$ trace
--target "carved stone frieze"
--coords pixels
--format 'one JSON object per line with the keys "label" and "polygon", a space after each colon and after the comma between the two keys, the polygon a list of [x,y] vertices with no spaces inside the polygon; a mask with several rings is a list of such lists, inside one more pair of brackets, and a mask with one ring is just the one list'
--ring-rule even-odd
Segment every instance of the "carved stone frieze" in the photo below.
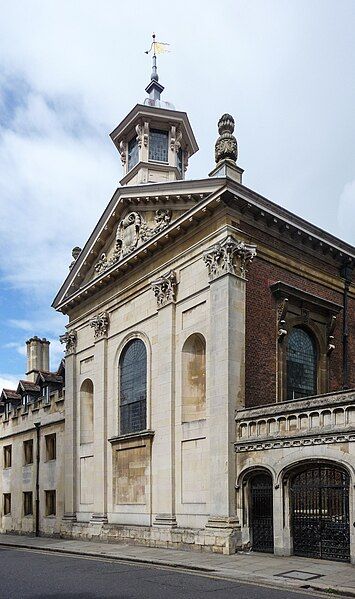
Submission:
{"label": "carved stone frieze", "polygon": [[176,274],[172,269],[170,272],[156,280],[151,283],[151,286],[157,300],[157,307],[159,308],[163,307],[169,303],[175,301],[176,293],[177,281]]}
{"label": "carved stone frieze", "polygon": [[109,316],[107,312],[102,312],[97,315],[90,320],[90,326],[94,328],[94,335],[95,339],[98,339],[107,336],[108,331],[109,327]]}
{"label": "carved stone frieze", "polygon": [[156,209],[154,220],[156,224],[152,227],[149,226],[140,212],[132,212],[126,215],[119,223],[117,227],[115,241],[114,251],[109,258],[104,252],[95,266],[95,272],[100,274],[119,261],[123,257],[136,249],[140,245],[162,231],[170,224],[171,218],[171,211],[164,209]]}
{"label": "carved stone frieze", "polygon": [[342,434],[320,435],[310,437],[287,439],[276,439],[268,441],[249,443],[235,443],[235,452],[244,452],[265,450],[272,449],[279,449],[293,447],[299,447],[319,445],[327,444],[351,442],[355,441],[355,433],[346,433]]}
{"label": "carved stone frieze", "polygon": [[256,255],[256,246],[252,244],[246,244],[245,242],[236,240],[232,236],[228,236],[225,240],[214,245],[205,252],[203,258],[207,266],[210,282],[227,273],[245,278],[247,270],[247,266]]}
{"label": "carved stone frieze", "polygon": [[65,349],[66,355],[68,355],[75,352],[77,343],[77,332],[74,330],[72,330],[67,332],[59,337],[60,343],[65,344]]}

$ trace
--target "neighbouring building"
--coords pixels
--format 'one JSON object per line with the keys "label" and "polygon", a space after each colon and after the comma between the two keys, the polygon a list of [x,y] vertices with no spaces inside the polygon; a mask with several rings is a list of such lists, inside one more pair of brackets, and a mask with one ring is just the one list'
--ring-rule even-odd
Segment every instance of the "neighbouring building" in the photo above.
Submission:
{"label": "neighbouring building", "polygon": [[[60,506],[65,505],[53,528],[63,536],[229,553],[245,548],[285,555],[292,554],[355,561],[355,338],[354,248],[243,186],[233,119],[228,113],[220,118],[215,153],[216,164],[205,180],[184,179],[189,159],[198,149],[187,114],[162,101],[155,63],[145,102],[137,104],[110,135],[123,163],[124,177],[83,249],[75,248],[68,276],[52,304],[69,318],[67,332],[60,338],[65,345],[65,421],[51,424],[59,432],[63,464],[58,469],[64,481]],[[27,382],[13,396],[4,390],[2,401],[14,407],[23,400]],[[32,391],[40,394],[49,377],[37,373]],[[50,416],[60,419],[60,396],[51,402]],[[1,417],[2,442],[15,429]],[[20,529],[19,519],[11,527]]]}
{"label": "neighbouring building", "polygon": [[57,372],[49,372],[49,341],[34,336],[27,343],[27,380],[20,380],[16,390],[3,389],[0,398],[0,460],[2,472],[0,479],[2,503],[1,518],[1,532],[14,532],[22,534],[36,534],[59,535],[64,511],[64,399],[65,365],[63,359]]}

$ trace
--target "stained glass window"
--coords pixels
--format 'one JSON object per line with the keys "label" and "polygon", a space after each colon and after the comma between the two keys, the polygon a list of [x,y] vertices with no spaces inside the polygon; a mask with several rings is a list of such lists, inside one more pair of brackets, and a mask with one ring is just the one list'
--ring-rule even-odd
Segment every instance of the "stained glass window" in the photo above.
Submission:
{"label": "stained glass window", "polygon": [[290,334],[288,341],[287,352],[287,399],[294,399],[313,395],[317,393],[317,357],[315,344],[313,339],[303,328],[294,328]]}
{"label": "stained glass window", "polygon": [[120,409],[120,433],[123,434],[140,431],[146,429],[146,399],[147,377],[147,357],[145,345],[140,339],[134,339],[125,347],[121,356],[119,369]]}
{"label": "stained glass window", "polygon": [[131,170],[138,162],[138,143],[136,137],[133,137],[128,144],[128,170]]}
{"label": "stained glass window", "polygon": [[164,162],[168,162],[168,132],[155,129],[150,129],[149,136],[149,160]]}

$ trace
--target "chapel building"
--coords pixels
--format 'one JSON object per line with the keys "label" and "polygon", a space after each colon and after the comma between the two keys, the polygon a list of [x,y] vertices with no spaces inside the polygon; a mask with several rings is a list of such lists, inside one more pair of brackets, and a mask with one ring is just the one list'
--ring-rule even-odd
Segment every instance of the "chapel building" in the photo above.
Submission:
{"label": "chapel building", "polygon": [[225,114],[219,119],[214,167],[205,179],[186,180],[189,159],[199,149],[188,116],[160,98],[163,91],[154,65],[145,103],[136,105],[110,135],[120,154],[124,170],[120,184],[82,250],[75,247],[69,273],[52,305],[69,317],[67,332],[60,338],[65,345],[65,411],[61,535],[69,538],[96,539],[162,547],[191,548],[228,554],[241,549],[324,558],[355,562],[355,345],[355,321],[354,248],[244,186],[232,116]]}

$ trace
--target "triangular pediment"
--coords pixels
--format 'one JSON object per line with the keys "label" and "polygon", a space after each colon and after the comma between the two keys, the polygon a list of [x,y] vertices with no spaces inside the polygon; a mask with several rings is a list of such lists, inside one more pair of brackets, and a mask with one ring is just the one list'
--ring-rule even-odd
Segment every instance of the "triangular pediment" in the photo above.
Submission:
{"label": "triangular pediment", "polygon": [[208,197],[221,188],[221,181],[210,179],[197,181],[181,182],[177,185],[173,184],[161,184],[118,189],[85,246],[71,265],[69,274],[53,303],[54,308],[59,309],[82,290],[93,286],[114,271],[131,257],[143,252],[147,246],[156,245],[155,241],[164,236],[187,214]]}

